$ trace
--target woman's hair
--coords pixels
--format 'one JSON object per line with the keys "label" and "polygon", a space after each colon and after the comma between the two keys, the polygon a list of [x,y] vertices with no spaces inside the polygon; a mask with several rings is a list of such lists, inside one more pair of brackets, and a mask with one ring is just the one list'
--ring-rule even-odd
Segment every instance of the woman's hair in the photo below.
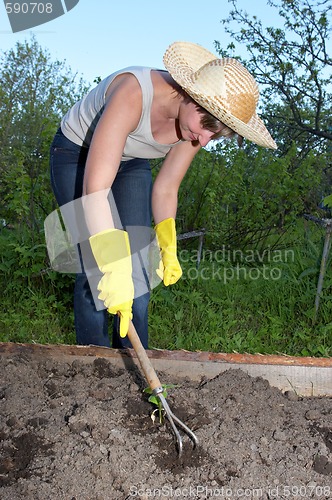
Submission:
{"label": "woman's hair", "polygon": [[188,93],[175,82],[174,87],[176,94],[182,96],[186,102],[194,102],[198,110],[201,115],[201,119],[200,123],[203,128],[215,133],[214,134],[211,139],[216,140],[222,137],[230,139],[237,135],[237,142],[239,147],[241,147],[243,141],[243,137],[239,136],[234,131],[219,120],[204,108],[197,103]]}
{"label": "woman's hair", "polygon": [[213,140],[219,139],[221,137],[231,138],[235,136],[235,132],[215,117],[201,106],[197,104],[197,109],[201,115],[201,119],[200,123],[203,128],[215,133],[214,134],[211,139]]}
{"label": "woman's hair", "polygon": [[202,128],[210,130],[211,132],[215,132],[211,139],[216,140],[222,137],[226,137],[224,138],[230,139],[236,136],[237,140],[238,147],[241,147],[243,143],[243,137],[239,135],[230,128],[216,118],[210,113],[201,106],[197,104],[198,111],[202,116],[201,120],[201,124]]}

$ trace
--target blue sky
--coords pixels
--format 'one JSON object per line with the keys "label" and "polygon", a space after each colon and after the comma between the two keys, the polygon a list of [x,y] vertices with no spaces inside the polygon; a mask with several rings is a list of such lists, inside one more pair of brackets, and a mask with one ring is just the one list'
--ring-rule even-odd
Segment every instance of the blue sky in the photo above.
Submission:
{"label": "blue sky", "polygon": [[[154,0],[81,0],[74,8],[63,16],[33,29],[13,34],[3,2],[0,3],[0,50],[4,51],[14,47],[17,41],[30,40],[30,34],[34,34],[39,44],[50,52],[52,59],[65,60],[74,72],[78,72],[90,84],[96,76],[104,77],[116,70],[131,65],[142,65],[156,67],[163,67],[162,56],[168,45],[177,40],[196,42],[215,53],[214,39],[227,45],[230,41],[220,21],[228,15],[232,5],[226,0],[221,1],[211,0],[169,0],[165,3]],[[275,21],[275,9],[270,9],[263,0],[238,0],[238,4],[250,14],[255,15],[267,25],[271,25],[271,19]]]}

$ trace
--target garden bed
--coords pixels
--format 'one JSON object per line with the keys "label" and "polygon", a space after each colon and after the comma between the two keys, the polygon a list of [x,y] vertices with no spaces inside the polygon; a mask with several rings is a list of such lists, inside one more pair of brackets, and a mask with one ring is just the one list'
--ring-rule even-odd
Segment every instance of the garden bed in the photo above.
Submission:
{"label": "garden bed", "polygon": [[[199,447],[193,451],[190,439],[184,436],[184,455],[178,460],[173,434],[168,423],[161,425],[150,419],[151,406],[143,392],[146,382],[132,352],[123,353],[110,349],[69,346],[39,346],[15,344],[0,344],[0,369],[2,374],[0,386],[0,496],[2,500],[30,499],[102,500],[106,499],[153,498],[332,498],[332,401],[330,391],[331,360],[306,361],[280,357],[245,357],[238,355],[215,355],[206,353],[148,352],[163,384],[177,384],[167,398],[173,412],[193,430],[199,439]],[[300,379],[304,379],[304,393],[300,389]],[[312,395],[307,395],[311,380]]]}

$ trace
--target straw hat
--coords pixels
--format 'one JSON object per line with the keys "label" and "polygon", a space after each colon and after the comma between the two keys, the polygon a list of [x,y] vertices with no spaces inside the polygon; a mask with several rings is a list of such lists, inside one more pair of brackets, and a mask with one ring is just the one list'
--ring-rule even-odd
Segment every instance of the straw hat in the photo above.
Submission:
{"label": "straw hat", "polygon": [[269,133],[261,119],[257,116],[256,111],[259,95],[257,83],[244,66],[234,58],[225,58],[219,59],[213,54],[199,45],[187,42],[175,42],[169,46],[164,55],[163,61],[166,68],[175,81],[201,106],[239,135],[261,146],[273,149],[277,148],[276,144]]}

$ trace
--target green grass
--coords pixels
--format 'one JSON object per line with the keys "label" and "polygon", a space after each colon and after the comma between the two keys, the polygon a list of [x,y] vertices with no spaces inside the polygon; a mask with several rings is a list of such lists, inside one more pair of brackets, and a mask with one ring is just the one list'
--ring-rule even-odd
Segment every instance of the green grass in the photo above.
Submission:
{"label": "green grass", "polygon": [[[300,311],[292,295],[292,302],[286,292],[280,294],[271,287],[264,293],[253,298],[252,286],[243,287],[238,284],[228,284],[227,291],[223,285],[206,286],[198,281],[196,284],[182,284],[166,291],[162,288],[153,292],[150,309],[150,346],[167,349],[183,349],[197,351],[264,353],[280,353],[303,356],[331,356],[332,339],[332,322],[312,324],[309,314]],[[271,311],[268,306],[272,301],[275,309]],[[190,293],[181,290],[182,288],[193,289]]]}
{"label": "green grass", "polygon": [[316,320],[314,305],[320,260],[321,240],[318,236],[315,245],[311,242],[309,251],[305,244],[289,253],[281,252],[281,256],[275,263],[270,255],[270,261],[264,262],[257,261],[234,263],[203,260],[196,272],[194,263],[183,263],[184,276],[177,284],[167,289],[161,286],[153,291],[150,307],[150,346],[167,349],[183,349],[197,351],[205,351],[276,354],[280,353],[298,356],[332,356],[332,274],[330,264],[328,267],[318,313]]}
{"label": "green grass", "polygon": [[0,342],[7,342],[33,343],[52,344],[75,344],[75,336],[73,328],[73,314],[70,308],[64,306],[61,301],[57,301],[55,296],[45,296],[44,291],[28,289],[14,302],[11,296],[7,297],[1,302],[4,310],[0,318]]}
{"label": "green grass", "polygon": [[[324,235],[324,231],[313,226],[305,233],[300,223],[297,232],[285,245],[277,259],[278,254],[255,255],[249,259],[247,254],[226,255],[220,259],[220,252],[206,252],[197,270],[195,260],[182,259],[183,277],[178,283],[169,287],[159,286],[152,291],[149,312],[150,348],[201,351],[276,354],[280,353],[297,356],[332,356],[332,280],[331,257],[328,264],[318,313],[316,318],[314,304]],[[38,274],[38,266],[29,275],[29,266],[21,269],[15,262],[15,255],[6,255],[9,247],[4,245],[2,249],[2,273],[0,279],[3,295],[0,319],[0,342],[53,343],[75,344],[72,304],[73,277],[52,273]],[[30,265],[33,258],[28,255]]]}

